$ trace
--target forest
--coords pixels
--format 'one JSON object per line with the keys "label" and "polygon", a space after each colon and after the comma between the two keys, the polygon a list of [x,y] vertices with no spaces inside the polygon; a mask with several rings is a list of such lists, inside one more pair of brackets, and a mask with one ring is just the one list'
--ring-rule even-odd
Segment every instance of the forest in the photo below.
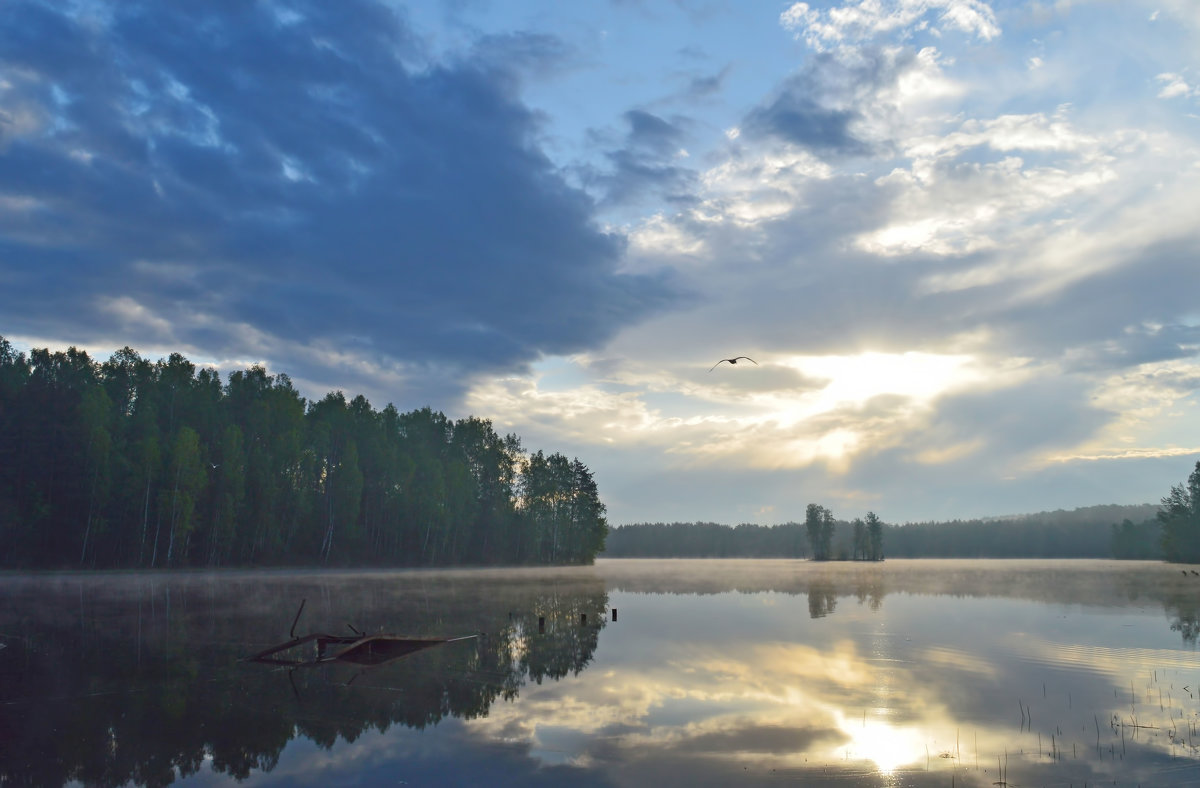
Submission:
{"label": "forest", "polygon": [[1164,558],[1158,506],[1149,505],[1126,506],[1108,505],[1001,518],[891,524],[881,523],[873,512],[867,515],[868,522],[837,520],[827,508],[810,503],[804,523],[789,522],[777,525],[741,524],[733,527],[714,523],[641,523],[611,528],[606,545],[605,557],[765,557],[830,559],[834,560],[935,557],[1011,558]]}
{"label": "forest", "polygon": [[228,379],[175,353],[154,363],[127,347],[98,363],[84,351],[33,349],[26,357],[0,336],[0,568],[140,568],[345,565],[412,566],[591,563],[604,546],[608,525],[592,472],[576,458],[524,450],[517,435],[498,436],[488,420],[470,417],[454,421],[428,407],[402,414],[391,404],[377,412],[361,394],[349,400],[339,390],[315,402],[302,398],[286,374],[269,374],[261,365],[230,373]]}

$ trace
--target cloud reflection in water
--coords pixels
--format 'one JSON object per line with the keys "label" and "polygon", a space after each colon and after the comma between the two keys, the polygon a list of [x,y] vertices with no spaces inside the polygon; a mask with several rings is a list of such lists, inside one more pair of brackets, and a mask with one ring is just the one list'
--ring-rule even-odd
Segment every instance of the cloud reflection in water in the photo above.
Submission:
{"label": "cloud reflection in water", "polygon": [[[91,784],[396,785],[740,785],[786,781],[842,786],[990,786],[1004,774],[1010,784],[1185,785],[1200,781],[1200,658],[1194,648],[1200,581],[1165,564],[1103,561],[889,561],[879,565],[770,561],[600,561],[595,568],[439,572],[0,577],[0,739],[19,745],[0,749],[0,779],[24,777],[27,784]],[[479,639],[413,655],[362,674],[320,669],[289,674],[235,661],[287,626],[303,597],[313,600],[304,623],[322,631],[353,621],[409,632],[484,633]]]}
{"label": "cloud reflection in water", "polygon": [[[922,562],[937,593],[922,593],[900,572],[897,593],[846,599],[852,568],[815,592],[840,602],[831,614],[825,601],[817,612],[803,583],[793,593],[714,590],[701,562],[694,562],[700,588],[692,593],[611,592],[610,603],[622,611],[620,622],[605,629],[591,669],[576,677],[528,689],[516,703],[493,707],[488,717],[468,723],[472,737],[520,737],[544,763],[569,763],[605,773],[618,784],[648,784],[650,774],[671,772],[673,781],[706,784],[775,776],[877,785],[900,775],[904,785],[938,784],[952,775],[957,785],[991,785],[1002,767],[1011,783],[1073,775],[1076,781],[1126,779],[1161,785],[1163,764],[1184,762],[1199,777],[1192,733],[1200,706],[1181,687],[1200,688],[1200,657],[1180,649],[1179,637],[1126,586],[1114,594],[1092,592],[1090,582],[1112,582],[1102,563],[1070,570],[1101,572],[1039,587],[1036,566],[1025,576],[1013,562],[1002,565],[1007,575],[973,576],[958,562]],[[1058,585],[1061,602],[1045,595]]]}

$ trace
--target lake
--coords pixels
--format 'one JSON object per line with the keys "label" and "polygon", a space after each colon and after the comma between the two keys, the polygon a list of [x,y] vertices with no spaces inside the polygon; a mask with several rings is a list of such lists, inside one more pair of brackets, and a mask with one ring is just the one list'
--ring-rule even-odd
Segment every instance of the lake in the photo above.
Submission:
{"label": "lake", "polygon": [[[841,786],[1167,786],[1200,784],[1200,576],[1190,568],[1151,562],[892,560],[876,564],[765,560],[627,560],[576,568],[376,572],[264,572],[0,575],[0,785],[520,785],[623,786],[799,784]],[[334,661],[291,666],[242,660],[292,637],[321,632],[356,638],[354,631],[463,638],[370,665]],[[313,663],[312,642],[282,654]]]}

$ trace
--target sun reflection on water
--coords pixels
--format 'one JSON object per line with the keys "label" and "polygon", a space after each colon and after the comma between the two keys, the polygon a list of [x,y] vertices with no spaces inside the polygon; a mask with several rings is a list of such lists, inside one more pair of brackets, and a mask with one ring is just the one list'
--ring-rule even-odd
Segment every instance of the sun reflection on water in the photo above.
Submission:
{"label": "sun reflection on water", "polygon": [[927,756],[926,741],[916,729],[895,726],[881,720],[857,720],[841,718],[839,725],[849,740],[838,748],[853,759],[867,760],[873,763],[881,774],[890,775],[899,768],[913,764]]}

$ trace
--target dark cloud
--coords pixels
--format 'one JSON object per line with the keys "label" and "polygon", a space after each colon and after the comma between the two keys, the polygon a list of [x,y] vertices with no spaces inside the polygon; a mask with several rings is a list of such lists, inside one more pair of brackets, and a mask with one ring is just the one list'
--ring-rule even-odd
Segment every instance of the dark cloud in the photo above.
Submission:
{"label": "dark cloud", "polygon": [[1047,297],[1009,311],[1005,319],[1017,352],[1054,357],[1069,348],[1072,352],[1066,363],[1074,370],[1099,371],[1196,356],[1200,346],[1200,326],[1196,325],[1194,292],[1200,292],[1200,267],[1196,263],[1196,251],[1200,240],[1193,234],[1184,237],[1167,239],[1125,253],[1124,259],[1103,271],[1082,278]]}
{"label": "dark cloud", "polygon": [[640,110],[632,110],[625,113],[625,118],[629,124],[628,142],[631,147],[645,148],[657,154],[675,153],[682,142],[684,135],[681,129],[654,114]]}
{"label": "dark cloud", "polygon": [[952,445],[956,441],[985,440],[984,456],[994,457],[999,462],[1011,462],[1014,457],[1027,457],[1038,451],[1070,448],[1085,440],[1115,415],[1088,404],[1090,386],[1088,382],[1067,377],[1059,378],[1046,377],[998,390],[965,394],[946,398],[941,402],[930,429],[935,433],[945,430],[946,441],[941,445]]}
{"label": "dark cloud", "polygon": [[[367,336],[379,362],[447,363],[460,373],[524,363],[543,353],[569,352],[601,343],[620,326],[661,307],[672,298],[663,282],[614,274],[625,240],[596,229],[590,198],[567,184],[536,145],[537,117],[515,97],[516,75],[553,61],[563,50],[549,37],[516,35],[482,40],[472,53],[453,63],[408,66],[424,57],[421,44],[396,13],[380,3],[356,0],[342,4],[294,3],[286,13],[267,4],[114,5],[94,19],[33,2],[8,2],[0,12],[0,70],[19,75],[0,96],[0,109],[13,117],[35,106],[44,120],[36,130],[0,131],[0,240],[6,280],[0,299],[7,331],[82,341],[99,334],[138,344],[136,315],[111,309],[111,299],[125,297],[173,323],[174,340],[187,343],[190,323],[242,325],[301,346]],[[230,331],[216,353],[246,352],[242,334]],[[179,273],[166,285],[162,271]]]}
{"label": "dark cloud", "polygon": [[472,48],[472,59],[491,68],[529,77],[547,76],[556,73],[568,63],[575,52],[561,39],[549,35],[523,32],[516,32],[503,35],[492,35],[481,38]]}
{"label": "dark cloud", "polygon": [[864,118],[864,108],[870,105],[874,112],[880,111],[880,90],[893,85],[914,62],[912,53],[885,52],[865,48],[856,51],[854,59],[828,53],[814,56],[799,72],[785,81],[769,99],[748,114],[742,129],[751,136],[774,137],[807,148],[819,154],[848,155],[871,155],[885,148],[888,141],[869,139],[857,132],[855,125]]}
{"label": "dark cloud", "polygon": [[591,131],[593,144],[602,145],[606,142],[616,146],[603,153],[610,167],[603,171],[588,168],[582,176],[590,187],[603,193],[607,205],[634,205],[649,197],[660,198],[679,204],[693,200],[696,173],[681,164],[680,152],[686,142],[688,121],[683,118],[667,119],[642,109],[634,109],[623,114],[628,129],[620,138],[608,132]]}
{"label": "dark cloud", "polygon": [[731,68],[727,66],[716,74],[693,76],[689,81],[683,96],[688,100],[697,100],[711,97],[723,90]]}
{"label": "dark cloud", "polygon": [[773,135],[793,143],[820,151],[829,151],[842,154],[866,154],[870,147],[863,141],[855,137],[850,129],[851,124],[861,117],[856,111],[824,108],[804,93],[788,89],[769,104],[756,110],[749,116],[747,125],[750,131]]}

